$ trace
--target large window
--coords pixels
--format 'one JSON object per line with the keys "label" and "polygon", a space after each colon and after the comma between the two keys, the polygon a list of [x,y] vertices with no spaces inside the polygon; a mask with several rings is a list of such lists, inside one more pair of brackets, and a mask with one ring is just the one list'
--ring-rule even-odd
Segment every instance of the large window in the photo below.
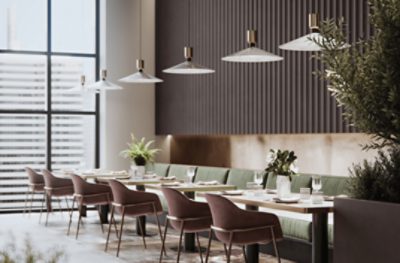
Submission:
{"label": "large window", "polygon": [[[23,167],[28,166],[38,170],[45,168],[52,170],[78,168],[93,168],[99,166],[98,145],[98,107],[99,97],[93,93],[80,94],[68,91],[79,84],[81,75],[85,75],[88,82],[98,79],[99,51],[99,0],[0,0],[0,211],[19,210],[24,207],[27,178]],[[37,201],[33,206],[39,206]]]}

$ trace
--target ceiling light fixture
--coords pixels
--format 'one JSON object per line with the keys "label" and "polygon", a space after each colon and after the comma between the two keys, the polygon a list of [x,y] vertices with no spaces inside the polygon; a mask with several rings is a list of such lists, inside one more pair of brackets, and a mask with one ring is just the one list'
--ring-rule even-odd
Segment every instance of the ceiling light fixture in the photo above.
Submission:
{"label": "ceiling light fixture", "polygon": [[142,1],[144,0],[140,0],[139,5],[139,33],[140,37],[139,48],[139,55],[140,59],[137,59],[136,62],[137,72],[134,73],[119,80],[120,82],[133,83],[139,83],[143,84],[150,83],[156,83],[163,82],[163,80],[146,73],[144,70],[144,65],[145,67],[144,61],[142,58]]}
{"label": "ceiling light fixture", "polygon": [[[327,43],[327,40],[320,34],[319,21],[319,15],[316,13],[310,13],[309,16],[309,26],[311,33],[286,43],[279,46],[280,49],[292,51],[321,51],[322,47],[316,43]],[[350,47],[350,44],[344,43],[340,47],[341,49]]]}
{"label": "ceiling light fixture", "polygon": [[87,86],[87,90],[94,91],[97,93],[101,92],[99,91],[116,90],[122,90],[123,88],[110,82],[106,80],[107,76],[107,70],[103,69],[102,69],[100,73],[102,79],[92,84]]}
{"label": "ceiling light fixture", "polygon": [[188,28],[188,39],[187,41],[188,45],[184,47],[184,53],[185,61],[179,64],[169,68],[163,70],[163,72],[171,74],[206,74],[213,73],[216,71],[199,64],[193,62],[193,47],[190,46],[190,0],[186,0],[188,1],[187,10],[188,8],[188,22],[187,20]]}

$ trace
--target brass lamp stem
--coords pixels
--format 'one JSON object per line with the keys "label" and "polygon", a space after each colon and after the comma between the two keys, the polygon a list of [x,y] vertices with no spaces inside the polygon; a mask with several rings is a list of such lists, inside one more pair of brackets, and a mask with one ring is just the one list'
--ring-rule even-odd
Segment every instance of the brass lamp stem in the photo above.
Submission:
{"label": "brass lamp stem", "polygon": [[142,72],[144,68],[144,60],[142,59],[137,59],[136,62],[136,64],[138,71]]}
{"label": "brass lamp stem", "polygon": [[107,70],[106,69],[102,69],[101,72],[101,78],[103,81],[106,80],[107,76]]}
{"label": "brass lamp stem", "polygon": [[318,13],[310,13],[309,16],[309,27],[312,32],[318,32],[319,30],[319,17]]}
{"label": "brass lamp stem", "polygon": [[84,86],[85,84],[85,75],[81,75],[81,79],[80,77],[81,82],[81,86]]}
{"label": "brass lamp stem", "polygon": [[246,37],[248,44],[252,47],[254,47],[256,45],[257,39],[257,31],[255,30],[247,30],[246,33]]}
{"label": "brass lamp stem", "polygon": [[187,61],[191,61],[193,56],[193,48],[191,47],[184,47],[184,56]]}

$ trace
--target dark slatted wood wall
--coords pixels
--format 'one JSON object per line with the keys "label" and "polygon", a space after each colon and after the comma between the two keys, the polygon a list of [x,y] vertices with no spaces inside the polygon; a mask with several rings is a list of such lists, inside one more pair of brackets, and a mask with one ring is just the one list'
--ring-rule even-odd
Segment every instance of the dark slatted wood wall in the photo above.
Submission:
{"label": "dark slatted wood wall", "polygon": [[[321,67],[320,63],[310,58],[311,53],[285,51],[278,49],[278,45],[308,33],[308,12],[317,11],[323,18],[344,17],[347,24],[345,29],[348,35],[349,44],[360,38],[368,38],[371,30],[368,21],[368,6],[366,0],[191,0],[190,44],[194,47],[194,61],[215,69],[215,74],[191,76],[164,74],[162,70],[183,61],[183,48],[187,43],[187,4],[189,0],[157,0],[156,25],[156,52],[157,76],[163,78],[165,83],[157,84],[156,93],[156,134],[183,134],[192,135],[227,134],[305,133],[339,133],[355,131],[343,120],[342,112],[328,91],[325,83],[311,73]],[[285,58],[283,62],[255,64],[243,64],[223,62],[221,57],[246,47],[245,34],[247,28],[254,28],[258,30],[258,46]]]}

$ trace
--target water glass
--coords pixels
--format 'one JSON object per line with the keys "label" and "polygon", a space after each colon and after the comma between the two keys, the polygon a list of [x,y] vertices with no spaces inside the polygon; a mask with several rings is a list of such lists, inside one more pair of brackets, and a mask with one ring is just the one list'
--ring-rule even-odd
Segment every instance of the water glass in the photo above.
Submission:
{"label": "water glass", "polygon": [[318,192],[321,190],[322,186],[321,176],[317,175],[316,175],[312,177],[312,187],[313,191]]}
{"label": "water glass", "polygon": [[254,174],[254,183],[258,184],[256,185],[261,185],[263,181],[263,179],[264,173],[261,171],[255,171]]}
{"label": "water glass", "polygon": [[300,188],[300,199],[303,200],[309,200],[311,196],[311,189],[309,188]]}
{"label": "water glass", "polygon": [[195,174],[196,167],[192,166],[190,166],[189,168],[188,166],[188,170],[187,168],[186,174],[188,178],[189,184],[192,184],[193,180],[193,178]]}

